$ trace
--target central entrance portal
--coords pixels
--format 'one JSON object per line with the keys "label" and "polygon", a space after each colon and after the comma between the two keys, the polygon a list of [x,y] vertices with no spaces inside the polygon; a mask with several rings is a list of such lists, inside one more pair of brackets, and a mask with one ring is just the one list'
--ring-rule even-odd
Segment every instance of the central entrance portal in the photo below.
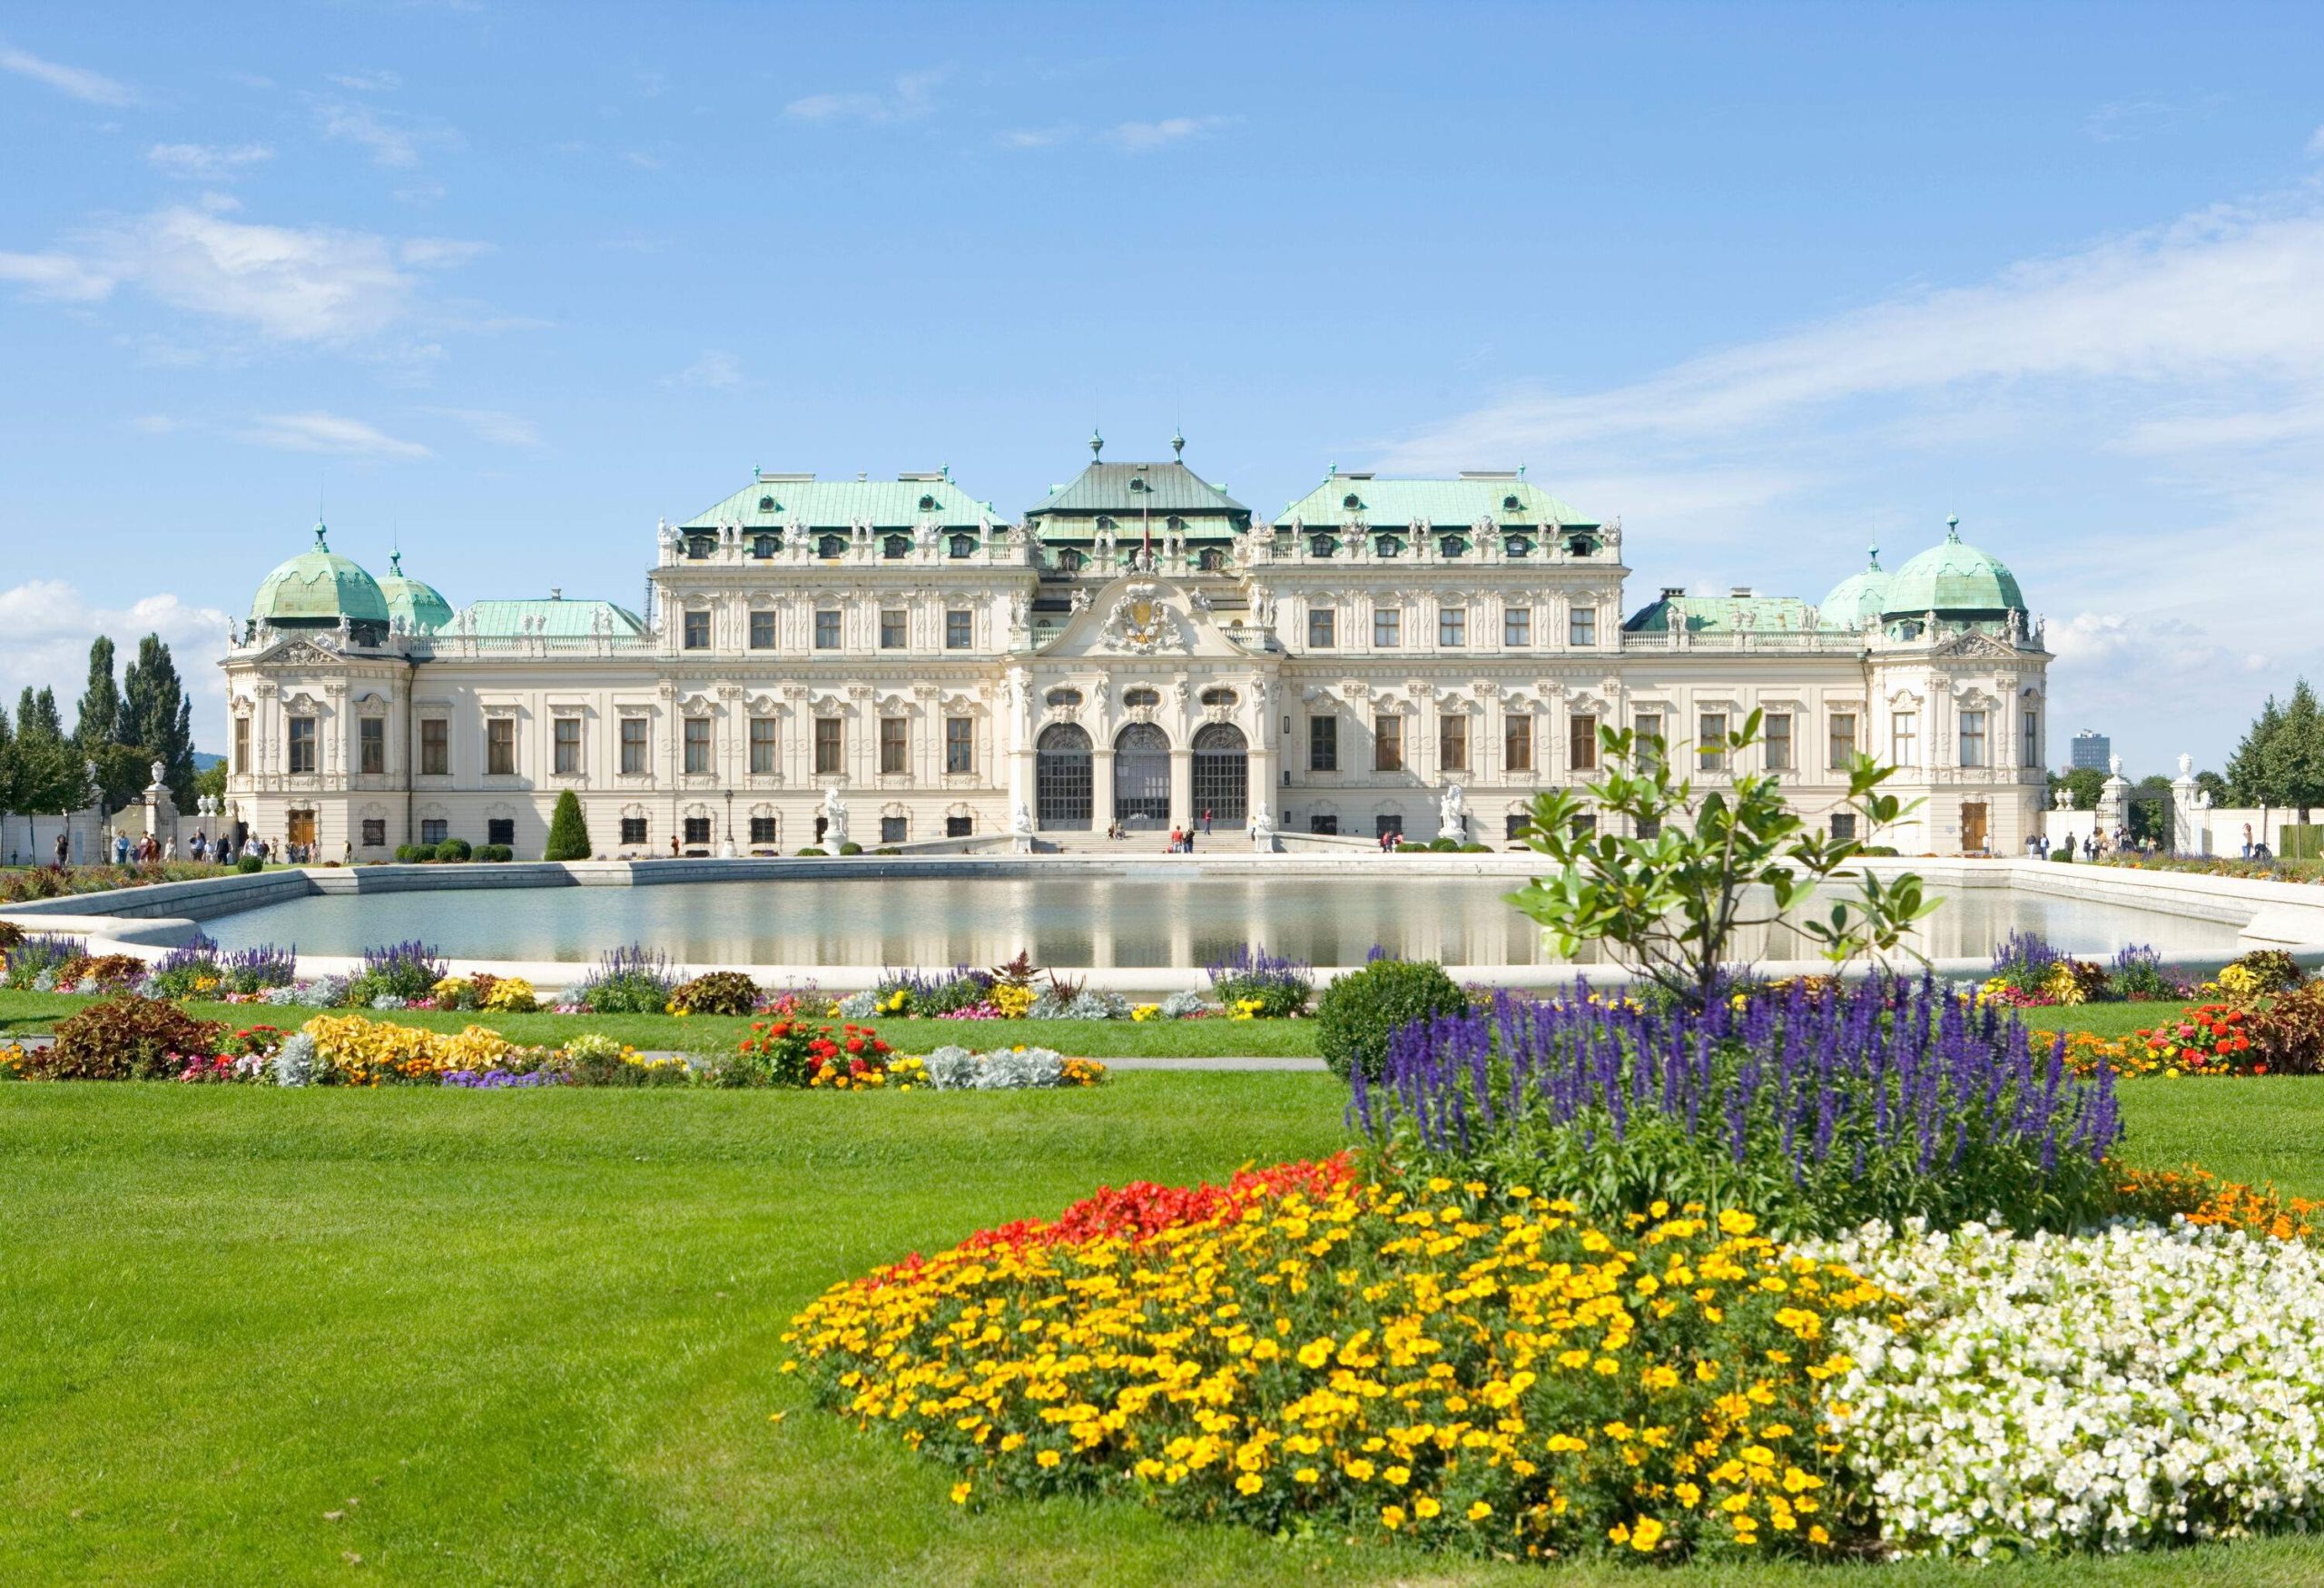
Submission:
{"label": "central entrance portal", "polygon": [[1135,723],[1124,727],[1115,742],[1115,818],[1130,827],[1152,827],[1167,824],[1170,817],[1170,747],[1164,731],[1153,724]]}
{"label": "central entrance portal", "polygon": [[1092,744],[1087,732],[1076,725],[1060,723],[1047,727],[1037,741],[1036,771],[1037,820],[1041,828],[1083,830],[1091,829],[1093,803]]}

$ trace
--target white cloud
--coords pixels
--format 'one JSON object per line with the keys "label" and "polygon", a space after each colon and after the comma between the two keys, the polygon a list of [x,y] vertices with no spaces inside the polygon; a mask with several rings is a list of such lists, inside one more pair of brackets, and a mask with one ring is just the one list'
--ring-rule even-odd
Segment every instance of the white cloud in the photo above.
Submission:
{"label": "white cloud", "polygon": [[419,163],[423,151],[458,148],[462,140],[456,130],[440,122],[412,117],[364,104],[327,98],[310,100],[319,128],[327,138],[353,143],[369,151],[374,164],[389,169],[412,169]]}
{"label": "white cloud", "polygon": [[2310,137],[2307,145],[2307,153],[2312,157],[2324,157],[2324,126],[2320,126]]}
{"label": "white cloud", "polygon": [[138,100],[135,92],[122,83],[95,72],[54,63],[12,46],[0,45],[0,69],[38,81],[74,98],[94,104],[118,107],[130,105]]}
{"label": "white cloud", "polygon": [[1012,149],[1036,149],[1054,146],[1069,141],[1074,135],[1072,128],[1063,126],[1042,129],[1025,128],[1006,130],[997,135],[997,141],[1002,147]]}
{"label": "white cloud", "polygon": [[9,644],[0,647],[0,692],[11,710],[24,686],[54,688],[70,728],[73,705],[86,679],[89,644],[99,636],[110,636],[123,657],[133,657],[139,638],[155,633],[171,646],[172,659],[193,703],[197,746],[214,751],[221,742],[225,719],[223,675],[217,665],[223,656],[230,615],[222,609],[188,605],[173,594],[149,595],[121,607],[94,604],[76,586],[61,580],[34,580],[0,590],[0,632],[9,635]]}
{"label": "white cloud", "polygon": [[157,435],[172,433],[183,428],[183,421],[166,414],[154,413],[135,417],[129,421],[133,428],[145,434]]}
{"label": "white cloud", "polygon": [[1236,118],[1219,115],[1179,116],[1151,122],[1126,122],[1110,128],[1103,136],[1128,153],[1146,153],[1191,140],[1206,138],[1230,124]]}
{"label": "white cloud", "polygon": [[271,159],[273,151],[263,143],[226,146],[187,143],[155,143],[146,153],[149,163],[165,174],[192,181],[212,182],[230,180],[244,167]]}
{"label": "white cloud", "polygon": [[859,121],[878,123],[922,119],[935,111],[934,89],[950,74],[948,66],[900,74],[888,93],[824,93],[796,98],[785,105],[786,115],[812,122]]}
{"label": "white cloud", "polygon": [[340,86],[353,92],[370,93],[391,92],[400,87],[402,80],[399,73],[388,69],[376,69],[329,75],[328,80]]}
{"label": "white cloud", "polygon": [[367,422],[320,411],[262,416],[243,438],[257,444],[285,449],[415,460],[431,455],[427,447],[387,435]]}
{"label": "white cloud", "polygon": [[664,383],[672,385],[697,386],[718,390],[732,390],[745,384],[740,359],[732,352],[711,350],[704,351],[695,362]]}
{"label": "white cloud", "polygon": [[36,297],[86,302],[102,301],[127,283],[170,306],[235,322],[276,340],[331,344],[374,337],[408,313],[418,281],[407,267],[436,268],[458,264],[481,250],[479,244],[424,238],[396,244],[377,234],[320,227],[287,227],[235,222],[182,204],[111,224],[87,235],[75,252],[0,255],[0,281],[15,281]]}
{"label": "white cloud", "polygon": [[457,420],[479,439],[496,445],[523,449],[534,449],[542,445],[537,429],[531,420],[500,410],[453,408],[434,408],[427,411]]}

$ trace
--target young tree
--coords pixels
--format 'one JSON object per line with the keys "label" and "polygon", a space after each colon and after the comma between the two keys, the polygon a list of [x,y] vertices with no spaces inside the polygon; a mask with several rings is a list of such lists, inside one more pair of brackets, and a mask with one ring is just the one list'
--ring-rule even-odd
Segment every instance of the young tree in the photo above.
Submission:
{"label": "young tree", "polygon": [[[1912,924],[1936,909],[1916,875],[1904,873],[1885,884],[1867,870],[1855,873],[1856,899],[1834,903],[1824,920],[1807,916],[1804,908],[1818,887],[1863,856],[1864,842],[1816,833],[1786,804],[1775,774],[1736,771],[1728,787],[1698,794],[1691,778],[1676,778],[1661,739],[1601,727],[1602,775],[1581,796],[1562,788],[1536,796],[1521,838],[1560,867],[1507,899],[1552,932],[1561,954],[1571,957],[1584,942],[1603,943],[1628,967],[1693,1008],[1707,1004],[1735,962],[1734,937],[1745,928],[1775,925],[1812,942],[1836,969],[1864,956],[1880,963],[1913,954],[1904,941]],[[1859,753],[1849,769],[1848,803],[1865,839],[1910,809],[1878,787],[1896,773]],[[1760,738],[1761,714],[1754,709],[1739,729],[1697,749],[1730,766]],[[1654,837],[1626,836],[1617,825]]]}
{"label": "young tree", "polygon": [[196,773],[193,779],[194,792],[197,797],[206,794],[222,801],[225,794],[228,773],[226,762],[222,758]]}
{"label": "young tree", "polygon": [[554,809],[544,857],[547,861],[586,860],[593,852],[580,804],[574,791],[567,789],[561,793]]}
{"label": "young tree", "polygon": [[2270,781],[2269,750],[2282,728],[2283,714],[2272,694],[2226,764],[2226,779],[2235,805],[2245,806],[2282,804]]}
{"label": "young tree", "polygon": [[21,694],[16,715],[12,804],[18,812],[49,814],[81,808],[88,804],[91,795],[81,756],[64,735],[52,690],[25,687]]}
{"label": "young tree", "polygon": [[122,698],[115,675],[115,647],[109,636],[99,636],[91,643],[87,683],[78,704],[74,743],[85,755],[99,746],[122,739]]}
{"label": "young tree", "polygon": [[2320,716],[2316,695],[2304,678],[2299,678],[2274,733],[2269,737],[2260,757],[2267,785],[2274,796],[2266,803],[2293,807],[2303,825],[2308,823],[2310,807],[2324,803],[2324,716]]}
{"label": "young tree", "polygon": [[137,655],[125,670],[123,695],[121,739],[137,747],[146,762],[160,761],[164,766],[163,780],[181,809],[192,809],[196,793],[190,704],[167,645],[154,633],[141,639]]}

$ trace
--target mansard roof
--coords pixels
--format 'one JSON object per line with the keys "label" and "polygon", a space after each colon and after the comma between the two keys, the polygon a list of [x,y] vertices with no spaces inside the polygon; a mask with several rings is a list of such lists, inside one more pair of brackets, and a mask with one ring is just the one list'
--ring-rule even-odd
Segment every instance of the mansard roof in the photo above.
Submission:
{"label": "mansard roof", "polygon": [[548,637],[586,638],[604,631],[617,636],[644,634],[647,626],[638,615],[614,603],[600,600],[553,598],[478,600],[466,607],[447,628],[484,637],[537,635]]}
{"label": "mansard roof", "polygon": [[976,528],[984,518],[998,518],[990,504],[969,497],[944,470],[900,474],[893,479],[819,479],[812,474],[757,472],[753,482],[700,512],[679,521],[680,528],[714,528],[728,522],[749,528],[845,529],[861,521],[879,529],[911,528],[931,518],[946,528]]}
{"label": "mansard roof", "polygon": [[1668,590],[1660,597],[1634,614],[1623,626],[1628,632],[1662,633],[1679,628],[1690,633],[1799,633],[1814,631],[1819,626],[1815,609],[1797,597],[1745,594],[1724,597],[1693,597]]}
{"label": "mansard roof", "polygon": [[1335,525],[1359,518],[1374,527],[1404,526],[1422,519],[1439,528],[1471,525],[1489,517],[1501,526],[1599,528],[1600,520],[1581,513],[1548,491],[1525,480],[1521,471],[1464,471],[1456,478],[1384,478],[1370,472],[1341,472],[1334,468],[1315,488],[1285,507],[1274,521],[1286,527],[1295,519],[1311,526]]}
{"label": "mansard roof", "polygon": [[1079,518],[1105,515],[1133,524],[1141,514],[1222,517],[1233,519],[1237,527],[1247,527],[1251,510],[1180,462],[1091,462],[1074,480],[1056,488],[1026,515],[1029,524],[1051,517]]}

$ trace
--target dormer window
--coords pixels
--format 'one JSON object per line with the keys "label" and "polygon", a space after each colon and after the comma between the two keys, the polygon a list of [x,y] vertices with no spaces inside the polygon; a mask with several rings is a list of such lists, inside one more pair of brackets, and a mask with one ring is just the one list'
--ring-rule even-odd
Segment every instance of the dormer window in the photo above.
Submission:
{"label": "dormer window", "polygon": [[1566,542],[1566,549],[1570,555],[1583,557],[1593,555],[1598,548],[1598,542],[1595,537],[1587,533],[1577,533],[1569,537]]}
{"label": "dormer window", "polygon": [[919,500],[919,510],[928,512],[936,510],[938,507],[937,499],[931,495],[923,494]]}
{"label": "dormer window", "polygon": [[1463,556],[1467,548],[1467,542],[1459,536],[1447,536],[1443,538],[1440,543],[1440,549],[1443,556],[1448,558],[1457,558]]}
{"label": "dormer window", "polygon": [[950,538],[949,547],[950,557],[962,558],[973,556],[976,549],[976,538],[964,534],[955,534]]}
{"label": "dormer window", "polygon": [[1222,572],[1225,566],[1225,553],[1220,547],[1211,547],[1203,548],[1198,554],[1197,566],[1200,570],[1206,572]]}
{"label": "dormer window", "polygon": [[1381,536],[1375,543],[1376,556],[1385,558],[1398,557],[1403,548],[1402,541],[1393,536]]}
{"label": "dormer window", "polygon": [[752,543],[752,550],[754,557],[763,559],[770,558],[774,556],[779,544],[779,537],[773,534],[760,534],[754,538]]}
{"label": "dormer window", "polygon": [[1521,498],[1514,495],[1504,496],[1502,505],[1504,513],[1514,513],[1521,510]]}
{"label": "dormer window", "polygon": [[1077,548],[1068,547],[1059,553],[1059,565],[1063,570],[1071,573],[1078,573],[1084,567],[1085,560],[1083,553]]}
{"label": "dormer window", "polygon": [[1505,554],[1512,557],[1524,557],[1531,554],[1532,543],[1524,536],[1513,536],[1504,539],[1503,546]]}
{"label": "dormer window", "polygon": [[820,557],[828,560],[838,560],[843,556],[845,548],[845,539],[837,534],[827,534],[820,538],[817,547],[817,553]]}
{"label": "dormer window", "polygon": [[1185,527],[1183,518],[1177,516],[1171,516],[1166,518],[1166,528],[1172,532],[1182,531]]}
{"label": "dormer window", "polygon": [[1342,505],[1344,509],[1351,512],[1360,510],[1363,505],[1358,496],[1352,492],[1344,497]]}
{"label": "dormer window", "polygon": [[1115,522],[1110,517],[1099,516],[1095,519],[1095,527],[1101,531],[1108,531],[1115,528]]}
{"label": "dormer window", "polygon": [[882,555],[887,559],[900,559],[908,556],[911,548],[911,543],[908,538],[899,535],[891,535],[883,539]]}
{"label": "dormer window", "polygon": [[775,510],[777,505],[775,499],[771,496],[762,496],[758,501],[757,507],[759,511],[765,512]]}
{"label": "dormer window", "polygon": [[698,560],[707,559],[712,555],[714,546],[714,538],[707,535],[694,535],[686,539],[686,555],[690,559]]}
{"label": "dormer window", "polygon": [[1333,537],[1326,535],[1316,535],[1310,539],[1310,553],[1315,557],[1327,559],[1334,555],[1337,543]]}

